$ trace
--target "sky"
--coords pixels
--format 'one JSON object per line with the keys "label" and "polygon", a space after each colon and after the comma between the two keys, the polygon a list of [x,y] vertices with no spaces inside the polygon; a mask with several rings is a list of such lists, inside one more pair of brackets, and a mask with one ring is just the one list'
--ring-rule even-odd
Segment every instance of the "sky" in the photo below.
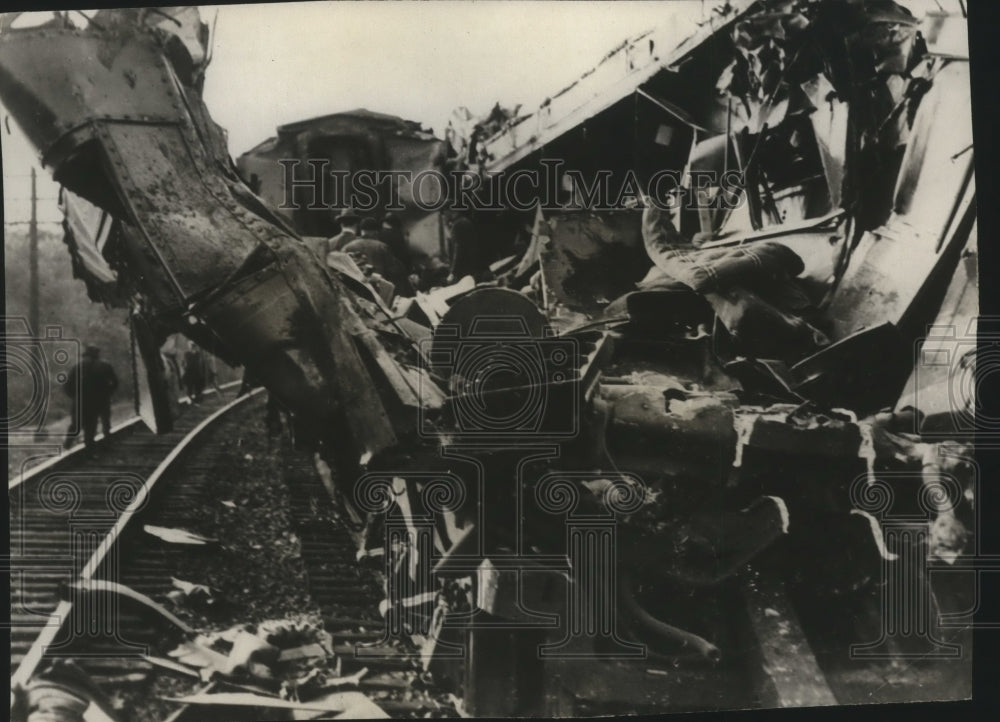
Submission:
{"label": "sky", "polygon": [[[306,2],[202,7],[202,20],[214,25],[213,56],[206,78],[205,100],[215,120],[229,131],[230,151],[235,157],[274,134],[279,124],[361,107],[422,122],[441,135],[453,109],[465,105],[475,114],[485,113],[498,101],[508,107],[521,103],[527,112],[584,73],[621,42],[648,29],[673,22],[681,15],[706,16],[717,0],[684,0],[629,2],[489,2],[467,0],[463,2]],[[56,186],[37,164],[35,153],[3,107],[4,122],[0,126],[3,156],[5,221],[23,222],[28,218],[29,174],[32,167],[38,168],[39,217],[44,223],[61,219],[55,204]]]}
{"label": "sky", "polygon": [[[238,155],[273,133],[276,125],[313,116],[362,107],[420,121],[441,133],[453,108],[464,105],[475,113],[486,113],[494,103],[536,105],[586,71],[624,39],[668,21],[676,12],[701,12],[701,0],[690,2],[541,3],[535,2],[479,2],[293,3],[276,6],[232,6],[219,8],[213,60],[207,77],[205,98],[217,121],[229,129],[231,150]],[[210,22],[215,10],[206,10],[202,16]]]}
{"label": "sky", "polygon": [[[214,120],[228,130],[230,151],[235,157],[274,134],[279,124],[361,107],[421,122],[441,134],[453,109],[465,105],[475,114],[485,113],[499,100],[505,107],[522,103],[526,112],[580,76],[623,40],[669,21],[678,13],[706,14],[714,2],[678,0],[667,2],[312,2],[202,7],[202,19],[215,27],[212,60],[206,75],[204,98]],[[36,154],[12,119],[0,125],[3,155],[5,221],[27,220],[31,166],[38,168],[39,219],[56,222],[61,218],[55,205],[56,186],[36,162]]]}

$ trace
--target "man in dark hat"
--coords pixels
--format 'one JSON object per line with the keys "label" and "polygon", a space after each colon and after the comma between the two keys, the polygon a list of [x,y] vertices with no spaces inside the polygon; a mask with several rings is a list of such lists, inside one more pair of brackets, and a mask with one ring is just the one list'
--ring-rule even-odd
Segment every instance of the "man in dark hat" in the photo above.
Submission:
{"label": "man in dark hat", "polygon": [[366,217],[360,222],[360,234],[362,238],[367,238],[379,240],[378,236],[379,226],[377,222],[374,218]]}
{"label": "man in dark hat", "polygon": [[358,237],[359,231],[360,218],[356,213],[352,207],[348,206],[339,215],[337,219],[341,227],[341,232],[327,241],[326,253],[334,251],[342,251],[347,244]]}
{"label": "man in dark hat", "polygon": [[100,419],[103,433],[106,440],[110,435],[110,400],[118,385],[118,379],[111,365],[100,359],[100,350],[95,346],[88,346],[85,351],[83,360],[72,369],[64,385],[64,390],[73,402],[71,425],[64,445],[68,447],[79,432],[79,423],[82,422],[85,446],[92,449],[95,439],[98,419]]}
{"label": "man in dark hat", "polygon": [[472,276],[477,283],[487,280],[490,276],[490,265],[491,259],[483,239],[478,237],[472,221],[464,215],[458,215],[450,218],[449,229],[451,245],[451,263],[448,284],[456,283],[466,276]]}
{"label": "man in dark hat", "polygon": [[192,348],[184,355],[184,369],[182,381],[192,404],[199,403],[206,383],[205,362],[198,348]]}
{"label": "man in dark hat", "polygon": [[412,269],[412,260],[400,217],[392,213],[387,213],[382,221],[379,239],[386,244],[401,263],[408,274]]}

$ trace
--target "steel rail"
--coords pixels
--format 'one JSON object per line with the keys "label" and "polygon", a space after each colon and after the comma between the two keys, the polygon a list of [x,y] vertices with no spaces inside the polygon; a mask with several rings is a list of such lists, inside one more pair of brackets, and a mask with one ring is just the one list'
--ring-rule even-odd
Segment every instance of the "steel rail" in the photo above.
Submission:
{"label": "steel rail", "polygon": [[[135,513],[142,508],[153,487],[182,453],[202,432],[227,413],[264,390],[259,388],[233,400],[203,420],[183,437],[147,478],[129,505],[119,517],[80,573],[79,579],[91,579]],[[11,678],[11,705],[15,702],[14,690],[25,685],[35,672],[47,648],[55,639],[72,608],[72,601],[62,600],[50,615],[45,625]],[[64,455],[56,458],[65,460]]]}
{"label": "steel rail", "polygon": [[[22,471],[8,482],[8,490],[12,491],[23,483],[30,480],[42,472],[50,469],[85,449],[85,444],[81,442],[74,445],[61,453],[52,456],[40,463]],[[110,432],[111,436],[131,427],[143,420],[138,415],[129,418],[111,427]],[[219,385],[219,390],[231,388],[242,382],[238,380]],[[191,404],[191,399],[186,396],[178,399],[178,403],[185,404]],[[102,431],[95,435],[95,442],[106,438]],[[203,394],[217,393],[215,389],[208,389]]]}

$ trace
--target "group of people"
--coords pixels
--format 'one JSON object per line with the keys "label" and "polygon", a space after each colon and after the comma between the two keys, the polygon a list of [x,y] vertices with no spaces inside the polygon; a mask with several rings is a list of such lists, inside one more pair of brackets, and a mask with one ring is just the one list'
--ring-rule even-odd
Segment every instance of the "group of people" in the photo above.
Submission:
{"label": "group of people", "polygon": [[[413,295],[415,283],[414,265],[400,217],[388,212],[380,222],[370,217],[362,218],[350,207],[338,214],[341,232],[326,241],[325,253],[340,252],[348,254],[393,285],[397,295]],[[120,384],[112,366],[100,358],[100,350],[95,346],[87,346],[81,362],[72,369],[63,389],[73,402],[72,418],[65,442],[68,447],[83,428],[85,446],[93,447],[99,421],[106,438],[110,433],[111,398]],[[457,216],[450,219],[449,228],[451,256],[447,283],[453,283],[468,275],[481,280],[489,268],[489,260],[469,218]],[[208,384],[217,387],[214,374],[198,349],[190,349],[183,356],[183,372],[175,367],[181,384],[193,403],[198,403]]]}
{"label": "group of people", "polygon": [[[334,264],[328,255],[333,252],[349,253],[362,267],[366,267],[392,284],[397,295],[412,296],[419,282],[414,261],[400,217],[388,212],[380,222],[371,217],[362,217],[349,207],[340,212],[337,218],[342,231],[327,240],[324,249],[328,263]],[[477,281],[487,280],[489,274],[491,257],[486,243],[476,235],[474,223],[466,215],[456,214],[448,218],[448,231],[450,254],[447,279],[443,275],[436,281],[450,284],[470,275]]]}
{"label": "group of people", "polygon": [[[100,348],[90,345],[85,348],[82,360],[71,369],[63,385],[63,391],[70,398],[71,404],[70,422],[64,442],[66,448],[70,447],[82,429],[85,447],[89,449],[94,446],[99,422],[105,439],[110,435],[111,400],[119,386],[119,380],[112,365],[100,357]],[[179,381],[193,403],[198,403],[207,385],[211,385],[221,394],[215,374],[200,350],[193,348],[186,352],[183,359],[183,371],[179,373]]]}
{"label": "group of people", "polygon": [[63,386],[64,392],[69,396],[72,405],[70,426],[64,444],[68,448],[79,433],[81,426],[83,431],[85,444],[88,449],[94,446],[98,422],[100,421],[105,439],[110,435],[111,398],[120,383],[111,364],[101,359],[99,347],[89,345],[84,351],[82,360],[71,369]]}
{"label": "group of people", "polygon": [[346,208],[338,216],[341,232],[326,241],[326,256],[333,252],[347,253],[361,262],[394,286],[396,294],[412,296],[414,291],[410,276],[412,269],[412,261],[400,218],[392,213],[386,214],[381,223],[370,217],[362,218],[351,208]]}

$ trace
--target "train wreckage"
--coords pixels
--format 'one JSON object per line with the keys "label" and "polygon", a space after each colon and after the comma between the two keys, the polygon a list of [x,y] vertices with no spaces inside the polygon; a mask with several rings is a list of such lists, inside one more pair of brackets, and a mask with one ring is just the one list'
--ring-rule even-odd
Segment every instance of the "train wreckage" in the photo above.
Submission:
{"label": "train wreckage", "polygon": [[[625,43],[530,115],[496,109],[484,122],[455,123],[444,141],[408,122],[364,111],[295,124],[234,162],[201,97],[210,43],[195,9],[101,10],[79,28],[62,14],[31,28],[5,17],[0,45],[0,96],[65,191],[69,247],[90,286],[130,309],[148,380],[144,415],[152,426],[168,426],[158,348],[177,331],[260,381],[293,418],[296,443],[313,449],[330,472],[330,492],[356,522],[360,557],[386,561],[386,635],[421,643],[429,670],[456,685],[472,714],[505,715],[809,705],[966,697],[971,693],[972,572],[957,575],[974,546],[977,480],[972,455],[978,299],[976,209],[965,17],[941,11],[920,18],[892,0],[726,2],[683,38],[674,24]],[[458,169],[484,180],[560,162],[556,207],[472,209],[466,217],[492,250],[482,274],[443,285],[449,209],[422,212],[404,190],[404,225],[431,281],[406,298],[348,254],[317,252],[335,228],[330,210],[282,211],[280,158],[323,158],[345,170]],[[585,181],[600,170],[621,187],[629,175],[643,187],[613,209],[592,209]],[[889,685],[895,659],[908,655],[924,660]],[[666,169],[668,181],[647,194],[652,177]],[[704,181],[736,172],[740,185]]]}

